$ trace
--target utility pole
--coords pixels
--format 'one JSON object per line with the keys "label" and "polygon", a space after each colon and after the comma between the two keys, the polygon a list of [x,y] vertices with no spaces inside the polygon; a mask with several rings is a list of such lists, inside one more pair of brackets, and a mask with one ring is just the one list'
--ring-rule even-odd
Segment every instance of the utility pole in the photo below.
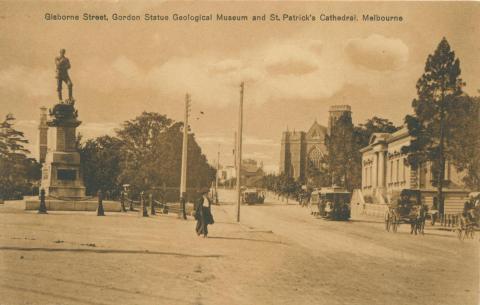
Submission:
{"label": "utility pole", "polygon": [[220,163],[219,165],[220,153],[220,146],[219,144],[217,155],[217,169],[216,173],[215,190],[215,200],[218,205],[218,191],[219,173],[219,169]]}
{"label": "utility pole", "polygon": [[[234,148],[233,153],[234,161],[233,159],[235,174],[235,179],[238,171],[237,168],[237,157],[236,159],[237,153],[237,133],[235,130],[234,135]],[[233,190],[233,179],[231,179],[231,187]]]}
{"label": "utility pole", "polygon": [[180,211],[179,217],[186,219],[186,213],[185,209],[186,201],[186,194],[187,164],[188,140],[188,121],[190,109],[190,95],[187,93],[185,97],[185,107],[184,122],[183,133],[182,156],[181,180],[180,189]]}
{"label": "utility pole", "polygon": [[243,117],[243,107],[244,85],[243,81],[240,86],[240,95],[239,116],[239,120],[237,146],[236,154],[237,162],[237,167],[236,165],[237,170],[236,175],[237,175],[236,179],[237,185],[237,222],[240,222],[240,217],[241,195],[241,175],[242,153],[242,139]]}

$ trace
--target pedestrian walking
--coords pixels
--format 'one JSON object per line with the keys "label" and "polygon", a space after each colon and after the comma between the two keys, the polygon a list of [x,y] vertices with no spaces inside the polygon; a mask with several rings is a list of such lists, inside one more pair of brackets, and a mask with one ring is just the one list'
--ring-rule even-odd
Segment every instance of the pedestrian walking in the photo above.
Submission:
{"label": "pedestrian walking", "polygon": [[197,220],[196,227],[196,232],[198,236],[202,236],[206,238],[208,234],[208,225],[214,223],[213,216],[211,212],[211,200],[207,195],[209,191],[208,189],[204,189],[200,191],[199,197],[195,204],[195,219]]}

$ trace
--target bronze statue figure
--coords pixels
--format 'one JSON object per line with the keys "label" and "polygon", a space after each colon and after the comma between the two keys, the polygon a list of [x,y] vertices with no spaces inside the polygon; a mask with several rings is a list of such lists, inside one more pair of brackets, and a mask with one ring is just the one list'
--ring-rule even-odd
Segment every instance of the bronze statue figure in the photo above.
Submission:
{"label": "bronze statue figure", "polygon": [[68,70],[71,66],[69,60],[65,55],[65,49],[60,49],[60,56],[55,58],[56,69],[57,87],[58,97],[60,102],[63,102],[62,97],[62,85],[64,81],[67,84],[68,88],[68,102],[73,103],[73,84],[68,74]]}

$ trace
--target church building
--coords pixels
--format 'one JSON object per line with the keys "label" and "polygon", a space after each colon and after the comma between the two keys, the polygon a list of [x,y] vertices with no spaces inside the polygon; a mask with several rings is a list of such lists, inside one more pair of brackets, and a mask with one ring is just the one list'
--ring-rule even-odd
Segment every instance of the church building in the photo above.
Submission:
{"label": "church building", "polygon": [[281,174],[285,174],[297,180],[306,178],[306,173],[309,166],[313,166],[319,169],[323,156],[328,152],[325,143],[325,139],[337,119],[344,114],[351,116],[351,107],[348,105],[335,105],[330,107],[329,112],[329,119],[328,128],[315,121],[307,132],[303,131],[285,131],[282,135],[281,146],[280,165],[279,169]]}

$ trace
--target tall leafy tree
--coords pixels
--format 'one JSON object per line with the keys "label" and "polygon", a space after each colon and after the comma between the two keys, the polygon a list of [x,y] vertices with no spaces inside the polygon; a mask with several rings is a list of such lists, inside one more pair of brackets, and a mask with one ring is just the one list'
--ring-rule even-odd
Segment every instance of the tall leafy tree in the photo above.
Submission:
{"label": "tall leafy tree", "polygon": [[[85,159],[91,161],[85,170],[85,177],[92,189],[99,186],[106,187],[127,183],[132,185],[134,192],[162,186],[173,187],[179,187],[180,181],[183,128],[183,123],[175,122],[164,115],[152,112],[145,112],[131,120],[125,121],[117,132],[117,138],[107,137],[98,138],[94,141],[88,142],[84,146]],[[215,169],[209,165],[206,158],[196,141],[194,134],[189,133],[187,185],[193,188],[210,186],[215,177]]]}
{"label": "tall leafy tree", "polygon": [[122,169],[122,151],[123,143],[120,139],[106,135],[95,139],[90,139],[80,146],[80,150],[84,180],[87,191],[87,194],[95,194],[98,190],[109,191],[118,191],[121,187],[120,183],[118,179]]}
{"label": "tall leafy tree", "polygon": [[14,126],[15,117],[11,114],[7,114],[4,120],[0,124],[0,197],[4,199],[19,198],[24,194],[30,192],[32,186],[32,182],[40,178],[40,165],[33,159],[27,156],[30,152],[25,148],[25,144],[28,144],[28,140],[24,138],[23,132],[15,129]]}
{"label": "tall leafy tree", "polygon": [[309,164],[308,164],[306,172],[307,174],[307,185],[310,187],[317,187],[328,186],[330,185],[332,180],[331,176],[328,171],[328,169],[324,162],[321,163],[320,167],[315,166],[312,161],[308,160]]}
{"label": "tall leafy tree", "polygon": [[351,190],[360,184],[361,178],[361,156],[358,151],[359,147],[355,138],[355,131],[351,116],[348,114],[343,114],[333,125],[330,134],[326,139],[326,144],[328,151],[325,162],[326,162],[329,174],[332,179],[333,184],[342,186],[349,190]]}
{"label": "tall leafy tree", "polygon": [[461,96],[457,101],[457,107],[455,107],[458,119],[455,125],[451,126],[450,132],[455,135],[449,142],[449,150],[454,153],[451,154],[454,164],[458,170],[465,173],[464,181],[466,186],[473,190],[480,190],[480,102],[480,97]]}
{"label": "tall leafy tree", "polygon": [[443,191],[445,183],[445,168],[446,160],[452,159],[452,152],[448,147],[449,142],[453,139],[455,127],[459,118],[457,109],[459,97],[462,96],[462,88],[465,84],[460,77],[461,72],[459,60],[445,38],[443,38],[434,53],[428,56],[423,74],[417,82],[417,96],[412,103],[414,115],[407,115],[405,119],[410,134],[413,138],[410,145],[403,147],[402,152],[408,153],[408,163],[415,169],[429,161],[435,177],[433,181],[437,188],[440,209],[442,209],[444,200]]}
{"label": "tall leafy tree", "polygon": [[[124,160],[121,173],[119,179],[122,183],[127,183],[139,189],[147,189],[162,182],[163,177],[162,173],[164,173],[169,161],[164,154],[161,153],[159,145],[161,142],[161,135],[167,131],[169,126],[172,124],[172,120],[163,115],[152,112],[144,112],[132,120],[125,121],[121,129],[117,130],[117,135],[123,143],[122,152]],[[164,160],[164,162],[158,164],[157,160]],[[166,151],[170,144],[166,143]]]}
{"label": "tall leafy tree", "polygon": [[319,168],[312,166],[307,166],[307,174],[310,184],[317,186],[326,186],[332,183],[343,186],[350,190],[360,186],[361,180],[361,154],[358,150],[368,145],[371,135],[378,132],[387,133],[392,133],[399,129],[390,121],[376,116],[357,126],[353,126],[350,115],[344,115],[335,123],[330,134],[326,140],[328,154],[323,161],[323,165]]}
{"label": "tall leafy tree", "polygon": [[367,120],[366,122],[355,127],[355,132],[356,142],[362,147],[368,146],[370,138],[373,133],[392,133],[398,130],[399,128],[395,126],[392,122],[387,119],[380,118],[380,117],[375,116],[372,118]]}

